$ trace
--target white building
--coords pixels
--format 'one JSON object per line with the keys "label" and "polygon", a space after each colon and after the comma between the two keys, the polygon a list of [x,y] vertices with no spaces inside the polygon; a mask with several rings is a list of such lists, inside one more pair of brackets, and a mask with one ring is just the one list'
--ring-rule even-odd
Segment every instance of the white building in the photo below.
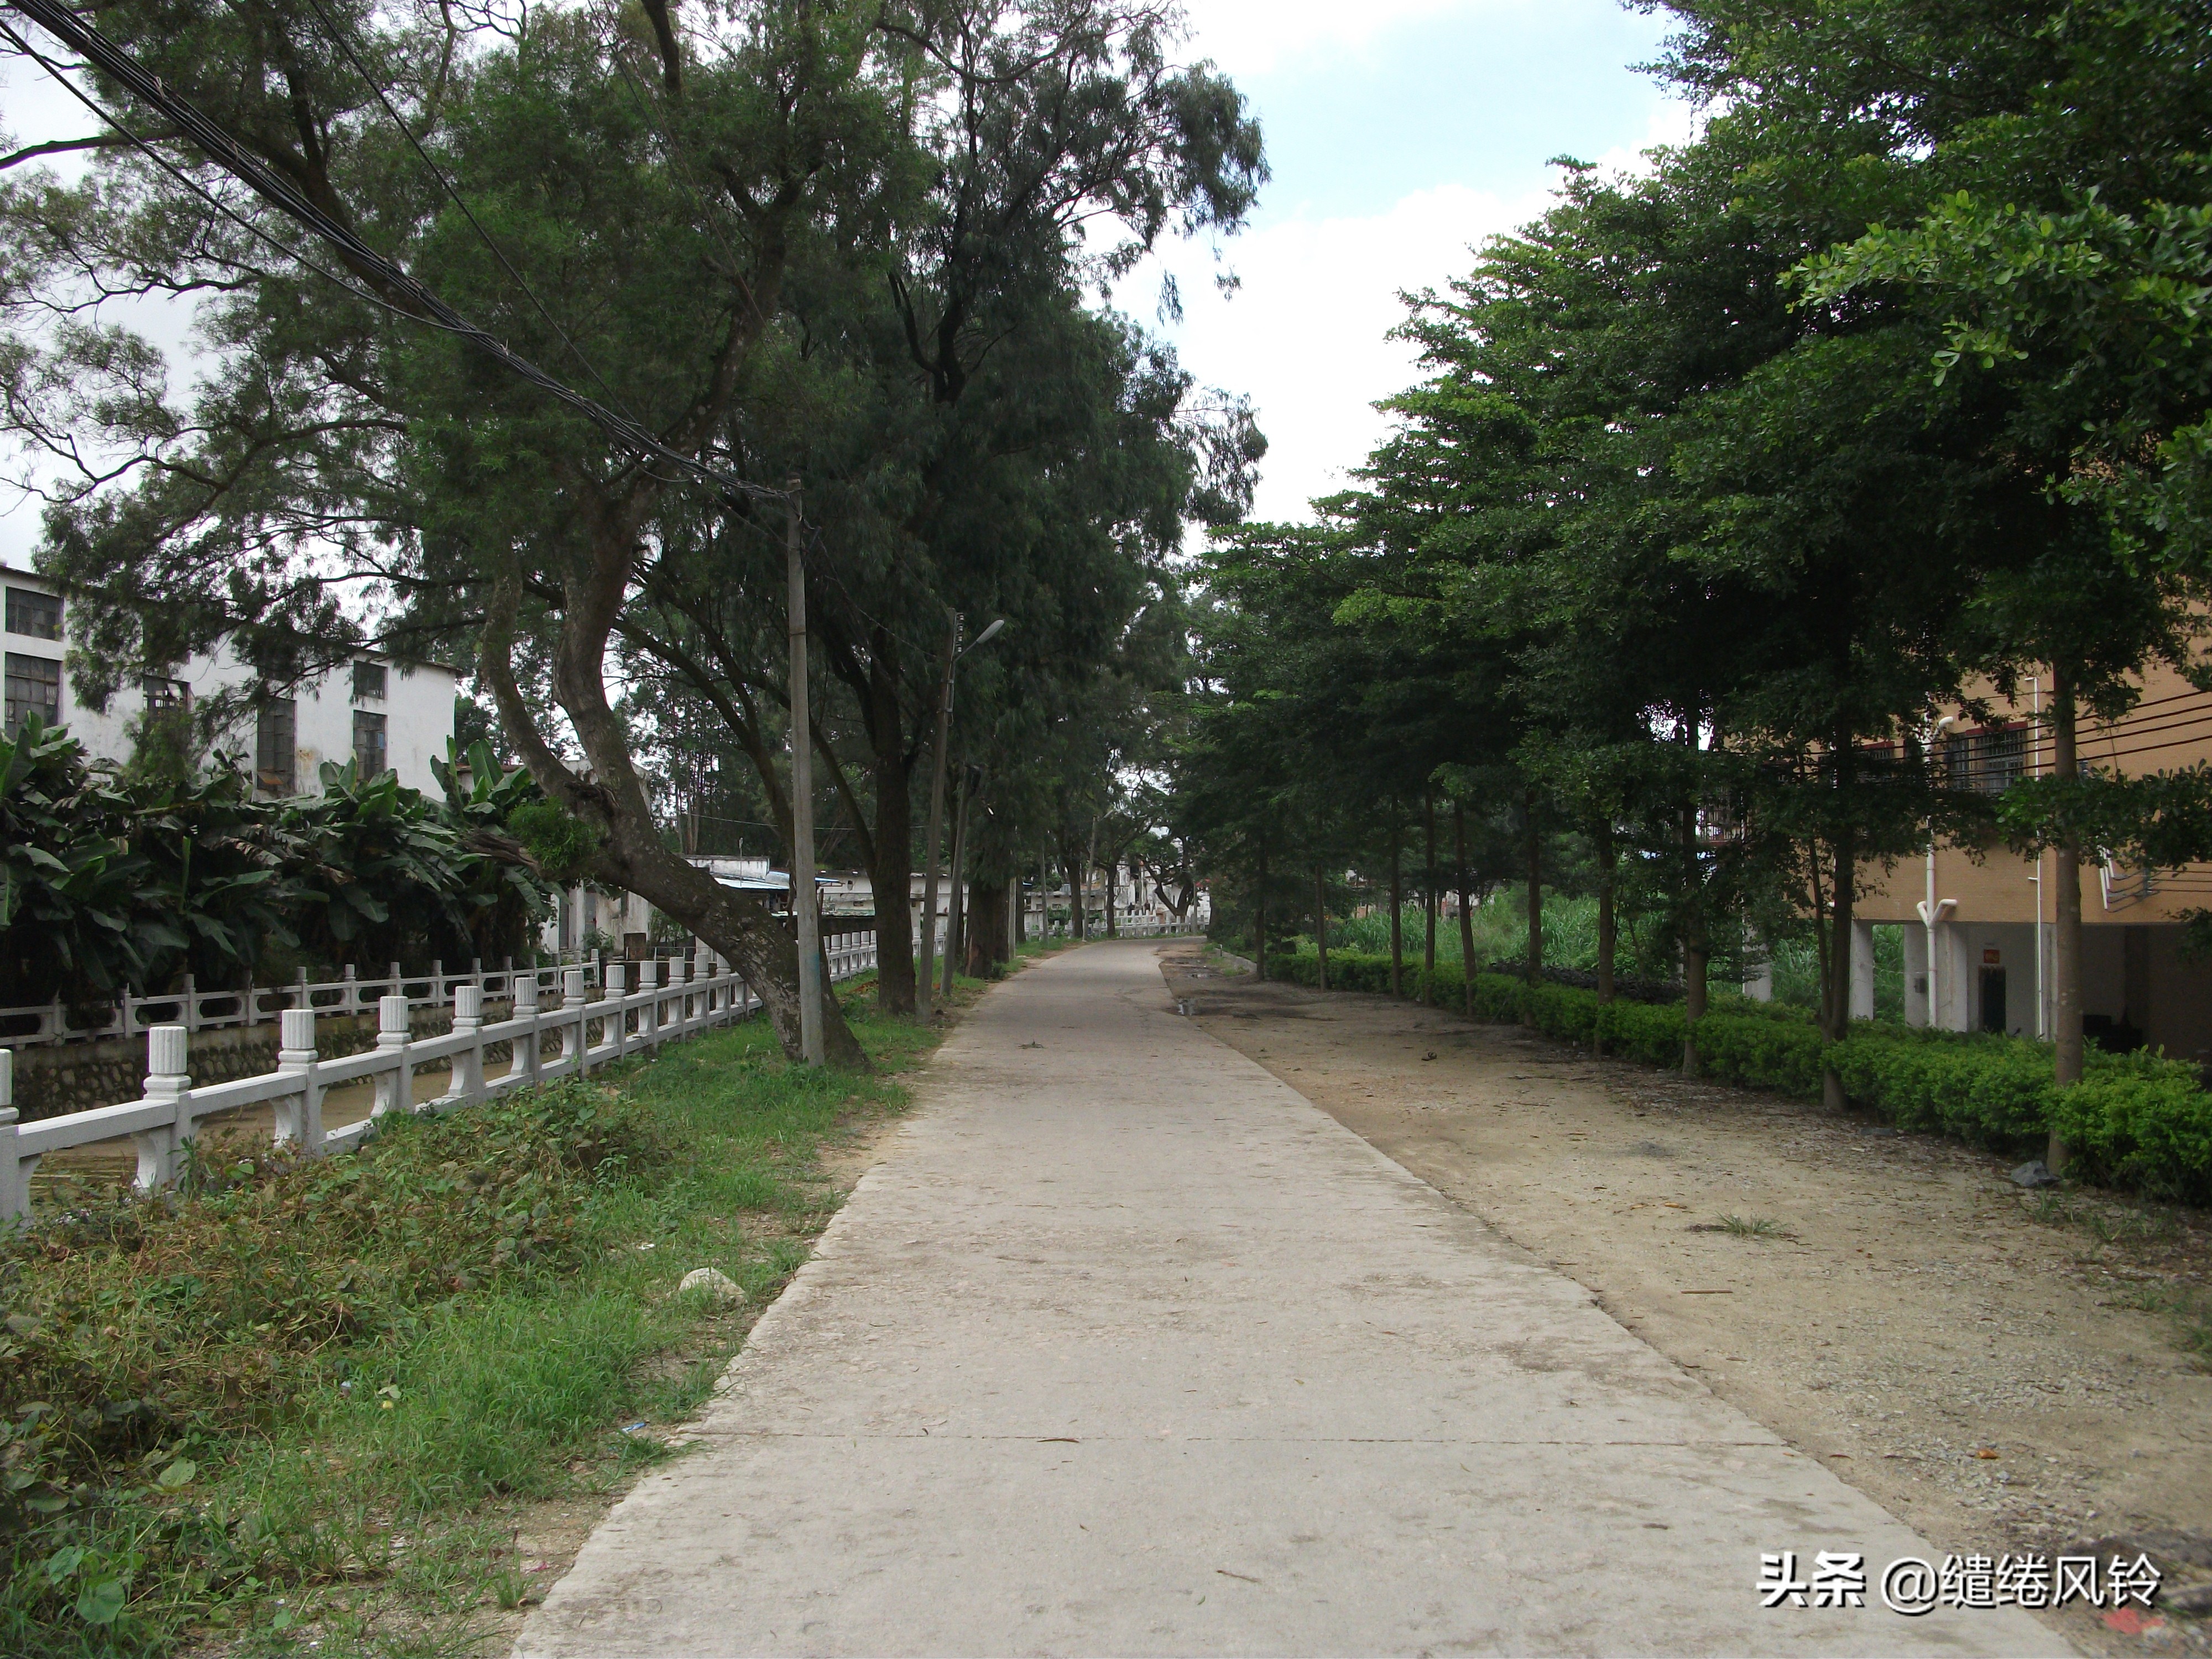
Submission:
{"label": "white building", "polygon": [[[237,731],[217,735],[216,748],[249,757],[260,793],[270,795],[319,793],[319,765],[354,758],[365,775],[393,769],[403,785],[431,793],[438,788],[429,762],[446,754],[453,734],[457,677],[443,666],[401,664],[365,651],[356,660],[243,715]],[[253,685],[253,672],[222,643],[161,675],[143,674],[127,680],[103,712],[87,708],[74,694],[66,658],[70,644],[68,603],[42,578],[0,564],[4,586],[5,728],[12,737],[27,713],[35,710],[49,725],[66,725],[94,759],[127,762],[145,714],[192,708],[220,692],[240,693]]]}

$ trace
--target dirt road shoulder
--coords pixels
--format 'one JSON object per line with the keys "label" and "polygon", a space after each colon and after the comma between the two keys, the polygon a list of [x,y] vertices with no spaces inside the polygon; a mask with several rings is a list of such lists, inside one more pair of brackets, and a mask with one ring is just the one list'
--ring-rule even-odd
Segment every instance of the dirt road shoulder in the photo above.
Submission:
{"label": "dirt road shoulder", "polygon": [[[1826,1116],[1815,1107],[1591,1056],[1522,1032],[1376,996],[1321,993],[1225,970],[1194,944],[1163,952],[1170,993],[1208,1030],[1534,1255],[1593,1290],[1613,1316],[1760,1422],[1814,1454],[1944,1549],[1986,1555],[2160,1534],[2186,1578],[2212,1582],[2212,1373],[2183,1346],[2167,1306],[2207,1285],[2212,1239],[2202,1219],[2024,1194],[2007,1182],[2002,1160],[1953,1144]],[[2085,1613],[2063,1621],[2074,1640],[2106,1650],[2212,1650],[2207,1621],[2176,1617],[2146,1636],[2113,1633]]]}

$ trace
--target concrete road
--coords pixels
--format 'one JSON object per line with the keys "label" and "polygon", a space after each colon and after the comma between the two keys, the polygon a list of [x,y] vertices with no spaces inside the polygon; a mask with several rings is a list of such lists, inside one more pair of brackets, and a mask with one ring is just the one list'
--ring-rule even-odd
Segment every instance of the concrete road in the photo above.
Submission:
{"label": "concrete road", "polygon": [[1123,943],[1066,953],[997,988],[945,1047],[905,1123],[728,1373],[687,1455],[646,1480],[607,1517],[523,1632],[516,1653],[539,1656],[721,1654],[2065,1653],[2067,1645],[2022,1612],[1942,1610],[1910,1620],[1882,1607],[1760,1607],[1761,1553],[1795,1551],[1802,1578],[1822,1550],[1863,1554],[1874,1577],[1899,1557],[1942,1558],[1879,1507],[1730,1407],[1612,1321],[1573,1281],[1542,1267],[1174,1011],[1150,944]]}

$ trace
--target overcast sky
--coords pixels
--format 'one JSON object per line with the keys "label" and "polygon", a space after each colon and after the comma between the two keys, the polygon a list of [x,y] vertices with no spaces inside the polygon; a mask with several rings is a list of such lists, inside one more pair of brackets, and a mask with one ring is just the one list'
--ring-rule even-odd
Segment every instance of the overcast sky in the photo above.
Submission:
{"label": "overcast sky", "polygon": [[[1656,56],[1664,21],[1599,0],[1194,0],[1192,55],[1212,58],[1247,94],[1262,125],[1273,175],[1249,229],[1218,250],[1242,287],[1225,299],[1214,287],[1215,249],[1181,245],[1121,286],[1115,302],[1153,327],[1160,270],[1176,272],[1186,315],[1170,332],[1188,368],[1206,384],[1251,397],[1271,444],[1255,512],[1264,519],[1303,519],[1310,499],[1338,488],[1382,433],[1373,404],[1412,382],[1412,354],[1384,336],[1404,315],[1400,292],[1440,286],[1470,264],[1469,247],[1540,213],[1555,178],[1549,159],[1564,154],[1616,167],[1633,166],[1643,149],[1684,136],[1687,112],[1631,66]],[[21,142],[90,131],[89,118],[56,90],[9,67],[0,69],[0,124]],[[0,560],[25,563],[39,530],[35,507],[0,498]],[[149,331],[175,338],[175,323]]]}

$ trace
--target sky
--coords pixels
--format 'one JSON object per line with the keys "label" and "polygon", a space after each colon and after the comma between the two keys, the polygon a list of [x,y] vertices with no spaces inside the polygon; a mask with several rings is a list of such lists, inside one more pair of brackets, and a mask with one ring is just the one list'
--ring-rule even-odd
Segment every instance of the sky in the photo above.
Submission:
{"label": "sky", "polygon": [[1217,250],[1241,285],[1225,299],[1213,285],[1215,248],[1188,244],[1169,250],[1158,267],[1175,272],[1185,313],[1178,327],[1158,323],[1156,274],[1139,271],[1116,295],[1116,304],[1173,339],[1185,366],[1206,385],[1251,397],[1268,444],[1254,516],[1284,522],[1310,518],[1309,501],[1342,487],[1387,429],[1374,405],[1419,379],[1413,350],[1387,337],[1407,313],[1400,295],[1443,286],[1473,266],[1472,248],[1541,214],[1558,177],[1551,159],[1565,155],[1620,170],[1638,166],[1644,150],[1689,135],[1689,110],[1632,66],[1657,57],[1666,22],[1600,0],[1192,0],[1193,53],[1211,58],[1243,92],[1261,122],[1273,176],[1248,228]]}
{"label": "sky", "polygon": [[[1255,516],[1285,521],[1310,517],[1309,501],[1340,488],[1386,430],[1375,404],[1418,379],[1411,349],[1387,336],[1405,314],[1401,293],[1441,287],[1471,267],[1473,247],[1540,214],[1557,177],[1550,160],[1563,154],[1610,167],[1635,167],[1644,149],[1687,136],[1689,112],[1632,66],[1656,56],[1665,21],[1603,0],[1189,0],[1190,56],[1210,58],[1243,90],[1261,125],[1273,176],[1246,230],[1231,239],[1170,246],[1120,285],[1114,303],[1169,337],[1202,385],[1251,398],[1267,440]],[[0,64],[0,125],[21,142],[90,131],[90,118],[39,75]],[[38,534],[37,506],[0,495],[0,562],[26,565]],[[1158,315],[1161,276],[1176,276],[1184,316],[1170,325]],[[183,319],[145,316],[140,325],[164,345],[184,338]],[[1234,271],[1240,286],[1225,297],[1213,282],[1219,270]]]}

